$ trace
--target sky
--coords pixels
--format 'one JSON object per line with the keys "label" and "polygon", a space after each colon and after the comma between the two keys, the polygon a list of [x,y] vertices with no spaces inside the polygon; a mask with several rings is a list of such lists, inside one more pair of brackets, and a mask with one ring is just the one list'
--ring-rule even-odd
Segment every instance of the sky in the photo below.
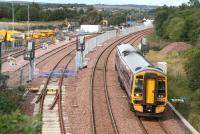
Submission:
{"label": "sky", "polygon": [[157,5],[161,6],[165,4],[169,6],[177,6],[183,4],[181,3],[186,3],[190,0],[0,0],[1,1],[22,1],[37,2],[54,3],[63,3],[61,4],[66,3],[66,4],[69,3],[76,3],[83,4],[81,3],[88,4],[110,4],[114,5],[129,4],[147,5]]}

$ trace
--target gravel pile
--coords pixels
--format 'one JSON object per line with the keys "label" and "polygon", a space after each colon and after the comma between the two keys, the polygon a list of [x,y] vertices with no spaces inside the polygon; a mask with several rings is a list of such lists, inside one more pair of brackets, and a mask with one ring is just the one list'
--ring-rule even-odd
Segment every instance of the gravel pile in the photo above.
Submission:
{"label": "gravel pile", "polygon": [[187,50],[193,47],[192,46],[192,45],[182,42],[175,42],[173,43],[172,43],[165,47],[159,52],[162,54],[167,54],[173,52],[179,52]]}

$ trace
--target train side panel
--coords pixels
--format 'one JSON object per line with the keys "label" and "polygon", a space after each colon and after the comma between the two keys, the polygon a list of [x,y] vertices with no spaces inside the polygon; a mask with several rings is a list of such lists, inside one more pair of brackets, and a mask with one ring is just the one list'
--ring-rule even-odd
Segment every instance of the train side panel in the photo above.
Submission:
{"label": "train side panel", "polygon": [[119,79],[119,80],[123,85],[123,86],[125,89],[127,93],[129,98],[131,98],[132,91],[131,89],[132,85],[132,81],[133,77],[132,78],[131,72],[125,64],[125,63],[121,57],[119,52],[117,52],[116,55],[116,65],[115,65],[116,67]]}

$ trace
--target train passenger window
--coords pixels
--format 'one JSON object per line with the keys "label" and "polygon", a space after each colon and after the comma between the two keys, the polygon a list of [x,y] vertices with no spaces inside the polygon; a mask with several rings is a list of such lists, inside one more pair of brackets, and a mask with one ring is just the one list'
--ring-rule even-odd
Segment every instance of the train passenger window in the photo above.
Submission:
{"label": "train passenger window", "polygon": [[136,88],[135,86],[135,92],[142,92],[143,88],[143,80],[137,79],[136,82],[136,86],[135,84]]}
{"label": "train passenger window", "polygon": [[165,82],[163,81],[158,81],[158,94],[165,94]]}

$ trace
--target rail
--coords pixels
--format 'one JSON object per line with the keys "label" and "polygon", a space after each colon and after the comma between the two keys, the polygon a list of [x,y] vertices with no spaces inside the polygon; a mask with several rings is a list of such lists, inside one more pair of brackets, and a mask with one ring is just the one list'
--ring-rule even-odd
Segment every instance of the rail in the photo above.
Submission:
{"label": "rail", "polygon": [[[90,81],[90,97],[91,105],[90,103],[91,107],[90,105],[91,113],[91,121],[92,127],[91,125],[92,131],[94,134],[97,133],[96,126],[95,118],[94,107],[94,96],[93,98],[94,91],[93,93],[94,87],[95,71],[96,71],[98,62],[99,62],[102,57],[102,55],[106,53],[106,51],[108,52],[106,58],[105,62],[104,63],[104,67],[103,71],[104,70],[103,74],[104,76],[103,75],[104,81],[104,90],[106,98],[107,105],[108,107],[109,113],[112,123],[113,128],[115,133],[118,134],[119,132],[117,128],[117,126],[113,115],[111,106],[108,93],[107,88],[107,86],[105,82],[106,82],[106,67],[105,67],[107,63],[108,58],[110,54],[118,44],[126,39],[130,38],[132,36],[138,33],[133,33],[129,35],[121,38],[117,40],[106,48],[106,49],[103,50],[98,57],[98,59],[97,59],[93,68],[93,69]],[[137,35],[135,38],[139,38]],[[132,41],[132,38],[131,39]]]}

